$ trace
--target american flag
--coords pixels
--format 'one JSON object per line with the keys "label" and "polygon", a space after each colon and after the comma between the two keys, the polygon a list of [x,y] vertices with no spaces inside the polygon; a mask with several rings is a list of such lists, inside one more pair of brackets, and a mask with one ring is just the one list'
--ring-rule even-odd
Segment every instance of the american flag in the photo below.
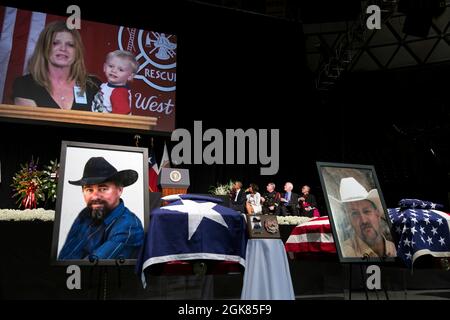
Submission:
{"label": "american flag", "polygon": [[298,253],[314,252],[316,253],[321,252],[332,253],[336,253],[336,247],[334,242],[330,224],[327,216],[322,216],[324,217],[315,218],[294,228],[285,245],[286,251]]}
{"label": "american flag", "polygon": [[403,199],[399,201],[399,205],[401,209],[410,209],[408,208],[415,209],[415,208],[422,209],[430,209],[441,210],[445,207],[442,204],[436,203],[430,201],[426,201],[418,199]]}
{"label": "american flag", "polygon": [[444,212],[436,210],[421,209],[414,206],[414,208],[405,209],[397,208],[388,210],[389,215],[393,224],[393,228],[398,240],[398,255],[408,267],[412,267],[417,258],[423,255],[429,254],[435,257],[450,257],[450,216]]}
{"label": "american flag", "polygon": [[145,269],[155,264],[184,260],[215,260],[236,262],[245,267],[245,259],[247,238],[245,218],[239,213],[231,209],[218,204],[221,200],[206,196],[188,194],[184,195],[174,195],[162,198],[167,201],[173,201],[168,205],[152,211],[150,217],[150,222],[141,254],[138,260],[137,270],[140,274],[145,288]]}

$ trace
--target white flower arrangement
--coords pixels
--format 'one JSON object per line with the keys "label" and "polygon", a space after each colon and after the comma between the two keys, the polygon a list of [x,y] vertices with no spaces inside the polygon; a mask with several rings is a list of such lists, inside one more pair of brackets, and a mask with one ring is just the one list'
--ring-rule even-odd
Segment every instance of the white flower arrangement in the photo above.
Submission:
{"label": "white flower arrangement", "polygon": [[209,190],[210,194],[215,195],[229,195],[231,191],[233,186],[233,182],[230,180],[227,184],[220,185],[219,183],[217,186],[211,186]]}
{"label": "white flower arrangement", "polygon": [[303,223],[307,222],[313,219],[313,218],[301,216],[277,216],[277,220],[279,225],[299,225]]}
{"label": "white flower arrangement", "polygon": [[31,221],[35,220],[50,221],[54,221],[55,215],[55,210],[46,210],[42,208],[36,209],[17,210],[9,209],[0,209],[0,221]]}

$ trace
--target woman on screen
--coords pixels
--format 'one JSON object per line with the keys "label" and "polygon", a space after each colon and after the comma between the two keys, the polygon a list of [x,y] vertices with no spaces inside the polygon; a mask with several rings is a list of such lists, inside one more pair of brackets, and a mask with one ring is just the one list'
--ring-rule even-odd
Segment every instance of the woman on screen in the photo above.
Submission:
{"label": "woman on screen", "polygon": [[13,86],[13,96],[15,105],[46,107],[90,111],[93,98],[99,87],[100,81],[94,77],[88,76],[84,61],[82,38],[76,29],[69,30],[64,21],[57,21],[49,24],[41,32],[28,66],[29,73],[16,79]]}

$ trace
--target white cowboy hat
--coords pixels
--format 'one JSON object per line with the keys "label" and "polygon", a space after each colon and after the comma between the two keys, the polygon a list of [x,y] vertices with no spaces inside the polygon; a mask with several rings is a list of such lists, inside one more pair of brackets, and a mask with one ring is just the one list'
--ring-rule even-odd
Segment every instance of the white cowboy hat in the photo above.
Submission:
{"label": "white cowboy hat", "polygon": [[381,202],[377,189],[372,189],[368,192],[355,178],[351,177],[342,178],[340,184],[340,200],[330,196],[329,197],[334,200],[340,203],[345,203],[359,201],[364,200],[368,200],[372,202],[377,208],[381,212],[383,212],[383,208]]}

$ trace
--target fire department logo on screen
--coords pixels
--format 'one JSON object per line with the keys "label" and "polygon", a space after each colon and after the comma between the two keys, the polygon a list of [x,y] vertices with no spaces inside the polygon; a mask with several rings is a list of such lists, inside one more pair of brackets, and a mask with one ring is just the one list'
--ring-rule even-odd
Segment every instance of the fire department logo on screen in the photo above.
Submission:
{"label": "fire department logo on screen", "polygon": [[165,92],[171,92],[176,90],[176,48],[177,50],[176,36],[168,34],[125,27],[120,27],[118,34],[118,43],[120,49],[132,52],[135,56],[139,64],[138,72],[134,78],[136,80],[141,80],[149,86],[158,91]]}

